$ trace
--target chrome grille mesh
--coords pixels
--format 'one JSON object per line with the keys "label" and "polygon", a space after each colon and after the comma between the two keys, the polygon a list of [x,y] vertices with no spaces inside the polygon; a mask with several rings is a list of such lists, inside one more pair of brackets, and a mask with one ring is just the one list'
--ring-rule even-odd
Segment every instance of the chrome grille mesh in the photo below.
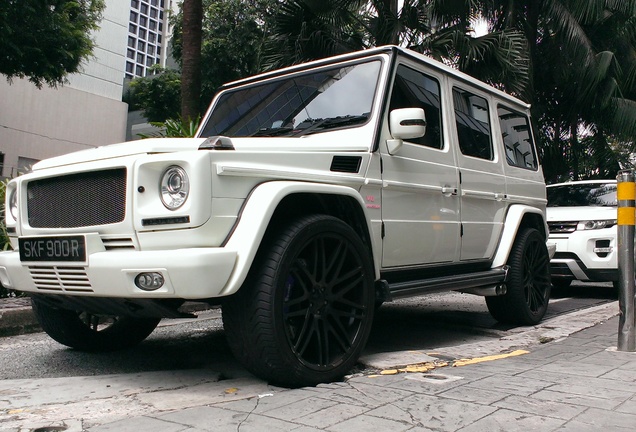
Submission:
{"label": "chrome grille mesh", "polygon": [[578,223],[577,221],[571,221],[567,222],[548,222],[549,230],[551,234],[570,233],[576,231]]}
{"label": "chrome grille mesh", "polygon": [[27,186],[28,193],[27,200],[29,226],[36,228],[70,228],[110,224],[123,221],[125,216],[126,188],[126,168],[101,171],[81,173],[32,181]]}

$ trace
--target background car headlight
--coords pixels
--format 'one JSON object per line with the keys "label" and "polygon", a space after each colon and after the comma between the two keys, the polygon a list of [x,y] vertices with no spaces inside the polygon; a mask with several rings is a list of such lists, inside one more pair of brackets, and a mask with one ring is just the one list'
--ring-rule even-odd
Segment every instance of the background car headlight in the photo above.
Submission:
{"label": "background car headlight", "polygon": [[174,165],[167,168],[162,177],[160,189],[161,191],[161,199],[165,207],[171,210],[175,210],[182,206],[188,198],[189,190],[189,180],[185,170],[178,166]]}
{"label": "background car headlight", "polygon": [[10,192],[8,203],[9,203],[9,209],[10,213],[13,218],[13,219],[17,221],[18,217],[18,210],[17,195],[17,191],[18,190],[14,189]]}
{"label": "background car headlight", "polygon": [[617,220],[591,220],[593,221],[588,221],[582,222],[584,231],[585,230],[591,230],[598,229],[609,228],[617,224]]}

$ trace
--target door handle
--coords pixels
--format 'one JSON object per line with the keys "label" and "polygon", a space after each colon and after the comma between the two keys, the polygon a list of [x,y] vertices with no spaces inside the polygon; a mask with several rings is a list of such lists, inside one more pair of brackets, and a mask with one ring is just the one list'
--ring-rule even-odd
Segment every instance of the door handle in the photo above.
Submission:
{"label": "door handle", "polygon": [[443,186],[441,190],[443,195],[448,196],[458,195],[457,194],[457,188],[456,188],[449,186]]}
{"label": "door handle", "polygon": [[495,195],[494,196],[496,201],[501,201],[507,198],[507,195],[505,194],[499,193],[495,193]]}

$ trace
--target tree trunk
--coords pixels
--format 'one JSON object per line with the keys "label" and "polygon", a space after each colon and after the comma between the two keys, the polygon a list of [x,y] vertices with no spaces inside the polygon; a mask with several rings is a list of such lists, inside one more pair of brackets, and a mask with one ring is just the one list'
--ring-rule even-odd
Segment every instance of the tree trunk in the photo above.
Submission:
{"label": "tree trunk", "polygon": [[578,137],[578,127],[579,125],[578,120],[572,120],[570,124],[570,147],[572,159],[571,158],[572,176],[572,180],[580,180],[580,170],[579,161],[580,149],[580,145]]}
{"label": "tree trunk", "polygon": [[184,122],[188,122],[197,118],[200,112],[201,74],[202,19],[203,19],[203,11],[202,0],[184,0],[183,5],[182,54],[181,97],[181,117]]}

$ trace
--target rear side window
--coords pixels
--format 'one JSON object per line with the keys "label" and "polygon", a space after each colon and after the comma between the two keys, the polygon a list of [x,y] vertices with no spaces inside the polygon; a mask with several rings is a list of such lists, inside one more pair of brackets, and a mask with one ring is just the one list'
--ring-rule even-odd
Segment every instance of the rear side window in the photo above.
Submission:
{"label": "rear side window", "polygon": [[453,88],[453,99],[457,132],[460,149],[463,155],[489,160],[493,160],[493,152],[487,100],[483,98],[458,88]]}
{"label": "rear side window", "polygon": [[502,139],[504,143],[507,163],[512,166],[535,170],[539,167],[532,138],[530,123],[528,117],[525,115],[502,106],[498,106],[498,114],[502,135]]}
{"label": "rear side window", "polygon": [[427,126],[425,136],[417,139],[411,139],[408,141],[418,144],[442,150],[443,146],[441,122],[440,86],[437,80],[424,74],[399,64],[392,92],[389,109],[392,110],[400,108],[422,108],[425,112]]}

